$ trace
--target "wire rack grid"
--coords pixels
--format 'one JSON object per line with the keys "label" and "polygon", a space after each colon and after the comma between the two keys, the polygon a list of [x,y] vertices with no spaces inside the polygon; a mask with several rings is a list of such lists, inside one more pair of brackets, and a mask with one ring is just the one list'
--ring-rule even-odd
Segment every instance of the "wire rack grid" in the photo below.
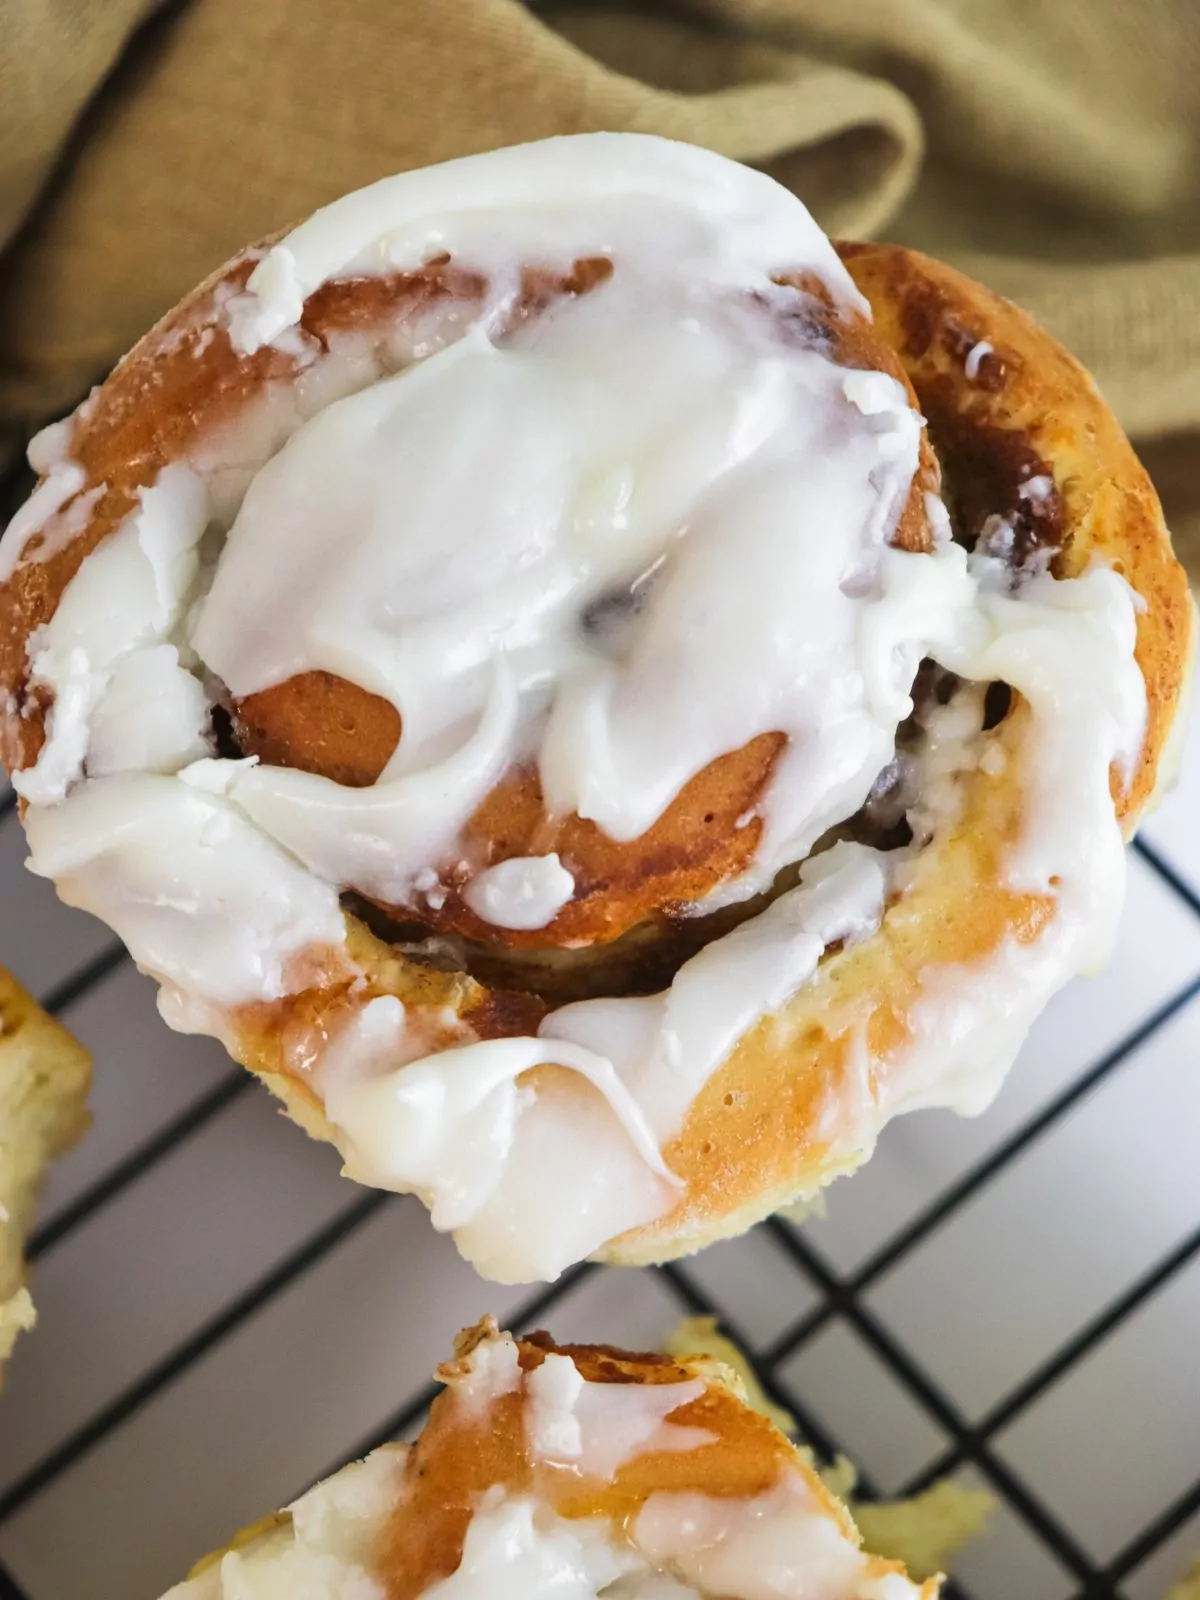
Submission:
{"label": "wire rack grid", "polygon": [[171,1036],[155,1015],[152,991],[99,923],[59,906],[48,887],[22,870],[23,842],[10,791],[0,787],[0,956],[96,1053],[95,1130],[54,1172],[30,1250],[41,1325],[19,1344],[0,1402],[0,1600],[153,1600],[204,1550],[374,1444],[415,1432],[433,1392],[428,1377],[458,1327],[493,1309],[508,1326],[648,1347],[685,1315],[715,1314],[820,1455],[855,1460],[866,1494],[910,1494],[945,1476],[992,1490],[1000,1505],[990,1531],[958,1559],[950,1594],[982,1600],[1157,1600],[1200,1547],[1200,847],[1189,821],[1200,809],[1200,759],[1189,755],[1181,783],[1131,851],[1129,901],[1117,952],[1105,976],[1070,986],[1039,1025],[993,1109],[975,1122],[927,1112],[893,1124],[868,1168],[830,1190],[826,1214],[798,1225],[781,1218],[688,1260],[638,1272],[583,1264],[539,1292],[494,1288],[475,1279],[413,1201],[357,1189],[339,1177],[335,1156],[281,1121],[264,1093],[207,1041]]}

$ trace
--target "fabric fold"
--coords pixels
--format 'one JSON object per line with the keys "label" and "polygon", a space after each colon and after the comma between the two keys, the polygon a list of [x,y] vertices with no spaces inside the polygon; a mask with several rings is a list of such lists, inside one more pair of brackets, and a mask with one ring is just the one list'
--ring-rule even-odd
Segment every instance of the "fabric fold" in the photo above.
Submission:
{"label": "fabric fold", "polygon": [[[1137,439],[1192,438],[1200,425],[1200,105],[1200,12],[1190,0],[1066,0],[1049,10],[1033,0],[917,0],[900,8],[878,0],[678,0],[672,4],[526,4],[511,0],[346,0],[333,11],[314,0],[185,0],[157,14],[148,0],[14,0],[0,20],[0,434],[22,432],[68,406],[188,287],[244,241],[283,226],[334,196],[391,172],[559,132],[607,129],[652,132],[697,143],[761,167],[803,196],[824,228],[849,236],[885,235],[948,260],[1026,305],[1092,369],[1125,424]],[[1200,485],[1175,472],[1171,512],[1182,526],[1200,510]]]}

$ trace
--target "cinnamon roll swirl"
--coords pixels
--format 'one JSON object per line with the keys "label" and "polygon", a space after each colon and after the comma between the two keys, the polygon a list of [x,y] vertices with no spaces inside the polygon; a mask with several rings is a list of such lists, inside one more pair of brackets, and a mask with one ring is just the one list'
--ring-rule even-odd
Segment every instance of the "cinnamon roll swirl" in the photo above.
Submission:
{"label": "cinnamon roll swirl", "polygon": [[830,245],[798,200],[764,176],[702,151],[635,135],[589,135],[507,150],[380,182],[233,260],[165,318],[76,412],[30,447],[42,481],[0,546],[0,678],[7,692],[2,751],[22,795],[33,869],[114,927],[158,983],[168,1022],[218,1035],[363,1182],[417,1193],[482,1273],[506,1280],[552,1277],[578,1258],[654,1261],[737,1231],[862,1162],[890,1116],[923,1105],[981,1109],[1048,996],[1104,957],[1122,896],[1123,844],[1167,766],[1192,639],[1192,608],[1150,484],[1086,374],[1021,312],[948,269],[902,249]]}
{"label": "cinnamon roll swirl", "polygon": [[256,1600],[281,1593],[386,1600],[521,1600],[552,1595],[621,1597],[625,1600],[754,1600],[802,1593],[816,1600],[936,1600],[940,1581],[913,1582],[899,1563],[863,1553],[852,1518],[782,1433],[744,1403],[735,1374],[711,1360],[628,1353],[605,1346],[556,1346],[543,1334],[516,1341],[487,1322],[459,1337],[456,1356],[437,1373],[445,1385],[416,1444],[385,1447],[310,1490],[288,1509],[243,1532],[229,1549],[203,1560],[166,1600]]}

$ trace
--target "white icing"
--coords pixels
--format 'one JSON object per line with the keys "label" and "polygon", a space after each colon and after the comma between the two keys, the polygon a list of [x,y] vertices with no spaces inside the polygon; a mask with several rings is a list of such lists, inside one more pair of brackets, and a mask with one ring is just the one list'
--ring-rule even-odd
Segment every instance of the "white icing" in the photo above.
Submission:
{"label": "white icing", "polygon": [[[551,1012],[538,1038],[488,1040],[405,1063],[403,1006],[393,999],[377,998],[357,1013],[322,1062],[321,1091],[351,1175],[376,1186],[418,1192],[429,1207],[434,1226],[455,1231],[460,1250],[486,1275],[504,1281],[551,1278],[625,1229],[663,1213],[676,1198],[658,1148],[677,1131],[691,1102],[743,1033],[805,983],[830,940],[863,938],[878,925],[886,885],[880,857],[860,846],[841,844],[805,866],[800,887],[781,896],[766,912],[708,946],[681,967],[669,991],[654,997],[582,1001]],[[519,1087],[517,1077],[543,1062],[568,1068],[601,1090],[584,1115],[577,1100]]]}
{"label": "white icing", "polygon": [[511,858],[479,873],[468,882],[463,891],[463,899],[474,913],[493,925],[509,929],[530,930],[546,927],[571,899],[574,891],[574,880],[555,852],[544,856]]}
{"label": "white icing", "polygon": [[577,256],[604,252],[603,218],[608,201],[634,199],[651,218],[665,207],[685,210],[720,234],[724,248],[712,267],[722,282],[745,282],[748,263],[766,272],[817,269],[848,305],[867,306],[827,241],[794,196],[764,175],[695,147],[645,135],[597,134],[549,139],[387,178],[324,207],[270,250],[250,277],[247,296],[233,308],[233,342],[249,354],[299,320],[305,298],[324,282],[349,270],[409,269],[448,251],[458,260],[480,254],[510,270],[514,259],[513,218],[521,220],[521,244],[533,239],[523,258],[536,260],[563,244]]}
{"label": "white icing", "polygon": [[54,698],[45,723],[45,740],[35,764],[11,775],[14,789],[32,805],[52,805],[63,798],[81,774],[89,738],[89,717],[102,695],[107,676],[93,674],[86,651],[75,647],[60,652],[41,649],[32,656],[30,680],[33,687],[50,691]]}
{"label": "white icing", "polygon": [[78,463],[67,460],[52,463],[44,479],[9,521],[0,537],[0,583],[7,582],[20,563],[27,544],[64,505],[83,488],[87,475]]}
{"label": "white icing", "polygon": [[448,1382],[457,1402],[465,1405],[472,1413],[480,1414],[486,1411],[498,1397],[519,1388],[522,1376],[517,1346],[510,1333],[502,1331],[481,1339],[463,1360],[460,1369]]}
{"label": "white icing", "polygon": [[[940,967],[922,975],[922,996],[907,1018],[911,1039],[892,1059],[880,1062],[861,1103],[846,1116],[876,1131],[892,1114],[946,1104],[963,1114],[977,1114],[990,1104],[1034,1020],[1068,975],[1094,971],[1108,958],[1125,889],[1123,848],[1110,797],[1110,766],[1129,770],[1142,741],[1146,689],[1133,657],[1135,619],[1126,584],[1117,574],[1098,568],[1071,582],[1037,575],[1012,595],[1002,566],[979,558],[971,563],[977,586],[972,628],[938,641],[937,656],[948,668],[980,682],[1003,681],[1018,689],[1033,713],[1023,764],[1024,827],[1006,854],[1006,881],[1012,890],[1047,896],[1056,902],[1053,917],[1037,939],[1023,943],[1011,937],[983,962]],[[942,778],[975,759],[983,771],[1007,764],[979,744],[952,705],[932,721],[934,740],[946,734]],[[920,856],[896,870],[899,891],[922,871]],[[937,826],[938,784],[930,789],[929,824]]]}
{"label": "white icing", "polygon": [[571,1466],[583,1476],[612,1481],[621,1467],[642,1454],[666,1451],[690,1451],[715,1442],[716,1436],[711,1431],[668,1421],[670,1414],[701,1397],[706,1387],[700,1379],[662,1385],[589,1383],[583,1379],[570,1356],[551,1353],[526,1378],[526,1441],[534,1460]]}
{"label": "white icing", "polygon": [[[532,1496],[506,1494],[495,1487],[486,1493],[467,1527],[461,1561],[455,1572],[424,1589],[422,1600],[595,1600],[619,1579],[645,1568],[629,1548],[613,1537],[606,1520],[562,1518]],[[628,1591],[631,1600],[640,1593],[637,1586]]]}
{"label": "white icing", "polygon": [[[462,1045],[387,1071],[387,1067],[405,1054],[405,1008],[394,997],[379,997],[357,1011],[322,1059],[321,1087],[327,1116],[341,1129],[348,1173],[378,1186],[421,1194],[438,1229],[453,1230],[471,1221],[487,1208],[516,1147],[522,1115],[535,1099],[532,1089],[520,1087],[518,1079],[535,1067],[552,1063],[579,1075],[597,1090],[640,1158],[660,1179],[668,1176],[642,1110],[608,1058],[574,1044],[528,1038],[488,1040]],[[379,1075],[363,1076],[365,1064],[383,1062]]]}
{"label": "white icing", "polygon": [[937,494],[926,491],[922,496],[922,501],[935,544],[940,546],[950,543],[953,537],[952,525],[947,508]]}
{"label": "white icing", "polygon": [[942,828],[952,824],[961,804],[961,778],[977,768],[989,771],[998,759],[1003,765],[1002,747],[982,736],[986,689],[979,683],[961,686],[947,705],[935,705],[927,711],[923,724],[924,739],[919,762],[916,792],[906,814],[916,839],[923,842],[935,837]]}
{"label": "white icing", "polygon": [[974,344],[967,353],[964,362],[964,375],[968,381],[974,381],[978,374],[983,361],[989,354],[993,353],[993,347],[987,340],[981,340]]}
{"label": "white icing", "polygon": [[362,1461],[351,1464],[306,1492],[288,1507],[297,1543],[348,1559],[369,1560],[376,1554],[372,1548],[385,1522],[390,1519],[403,1492],[408,1450],[404,1445],[389,1445],[377,1450]]}
{"label": "white icing", "polygon": [[603,1519],[564,1519],[535,1497],[488,1490],[468,1525],[459,1569],[424,1591],[425,1600],[582,1600],[694,1600],[718,1596],[728,1600],[910,1600],[921,1592],[902,1572],[878,1572],[878,1563],[858,1550],[831,1513],[797,1473],[785,1473],[776,1488],[753,1500],[717,1498],[695,1493],[664,1493],[651,1495],[626,1538]]}
{"label": "white icing", "polygon": [[721,1499],[695,1494],[652,1495],[626,1539],[603,1519],[564,1519],[534,1497],[488,1490],[468,1525],[460,1567],[424,1591],[424,1600],[593,1600],[602,1595],[615,1600],[700,1600],[704,1595],[732,1600],[897,1600],[918,1595],[918,1587],[900,1573],[876,1573],[872,1559],[862,1554],[797,1475],[787,1475],[775,1491],[751,1501]]}
{"label": "white icing", "polygon": [[[113,770],[113,722],[138,686],[126,671],[116,686],[114,703],[103,707],[115,671],[130,655],[160,646],[179,622],[197,567],[196,547],[207,523],[208,508],[203,483],[185,466],[168,467],[154,486],[141,491],[138,509],[84,561],[65,589],[52,618],[30,641],[30,684],[53,692],[44,745],[35,764],[13,775],[13,786],[33,806],[53,806],[82,775],[97,713],[107,759],[102,770]],[[180,762],[197,754],[197,692],[175,681],[162,654],[141,662],[143,688],[147,668],[166,692],[154,711],[155,727],[147,730],[155,769],[166,759],[165,747],[172,746]]]}
{"label": "white icing", "polygon": [[230,762],[230,793],[246,814],[326,882],[349,884],[389,902],[405,901],[413,892],[415,876],[461,830],[477,803],[501,776],[509,759],[509,742],[516,726],[517,702],[511,674],[503,661],[499,663],[480,719],[458,747],[425,770],[381,780],[369,788],[347,788],[314,774],[267,766],[244,769]]}
{"label": "white icing", "polygon": [[1002,745],[991,743],[981,750],[978,760],[979,769],[989,776],[998,778],[1007,768],[1007,757]]}
{"label": "white icing", "polygon": [[811,976],[827,945],[839,938],[851,944],[875,931],[881,918],[886,884],[884,858],[862,846],[841,843],[804,866],[800,886],[781,895],[767,910],[704,948],[682,965],[667,992],[642,999],[605,999],[576,1002],[553,1011],[540,1030],[545,1040],[569,1040],[593,1049],[606,1048],[643,1107],[655,1135],[664,1142],[677,1133],[693,1100],[741,1037],[762,1018],[778,1010]]}
{"label": "white icing", "polygon": [[[474,1503],[457,1569],[423,1589],[423,1600],[714,1600],[914,1600],[918,1586],[863,1553],[819,1486],[785,1465],[773,1489],[752,1498],[716,1498],[693,1492],[651,1493],[634,1519],[620,1523],[606,1517],[566,1518],[539,1492],[518,1492],[496,1482]],[[407,1516],[407,1449],[390,1445],[317,1485],[288,1508],[288,1521],[247,1541],[171,1592],[165,1600],[281,1600],[300,1595],[329,1600],[380,1600],[386,1590],[387,1533],[395,1518]],[[715,1444],[718,1435],[669,1422],[670,1414],[705,1394],[702,1379],[660,1385],[587,1383],[566,1354],[550,1353],[525,1378],[525,1437],[535,1471],[547,1466],[610,1483],[625,1464],[649,1454]],[[483,1338],[447,1379],[456,1404],[466,1404],[475,1423],[485,1423],[492,1403],[521,1384],[517,1347],[507,1333]]]}
{"label": "white icing", "polygon": [[1053,478],[1048,475],[1042,474],[1028,478],[1018,489],[1018,498],[1042,501],[1049,497],[1054,488]]}
{"label": "white icing", "polygon": [[917,1587],[904,1572],[880,1572],[860,1579],[856,1587],[856,1600],[911,1600],[915,1596],[926,1595],[926,1586]]}
{"label": "white icing", "polygon": [[1052,930],[1043,936],[1049,948],[1006,940],[992,956],[968,965],[952,965],[922,974],[922,993],[906,1019],[912,1039],[881,1064],[871,1082],[860,1081],[858,1106],[844,1108],[851,1123],[857,1117],[871,1148],[880,1127],[892,1116],[926,1108],[949,1107],[962,1116],[980,1115],[991,1104],[1031,1027],[1060,983],[1057,974],[1063,950]]}
{"label": "white icing", "polygon": [[[617,262],[612,278],[517,339],[498,343],[488,327],[510,293],[511,263],[468,336],[394,377],[331,404],[301,428],[252,481],[192,635],[198,653],[238,696],[308,670],[335,672],[392,701],[403,719],[403,739],[377,791],[347,793],[325,779],[261,770],[248,788],[259,818],[317,871],[392,903],[412,898],[412,871],[447,851],[504,766],[533,748],[550,810],[587,816],[618,840],[643,834],[695,773],[762,732],[784,731],[791,739],[762,808],[767,831],[744,896],[862,802],[896,729],[876,718],[855,665],[859,614],[869,601],[840,587],[849,572],[868,573],[893,525],[916,465],[920,425],[899,382],[882,373],[846,373],[816,350],[782,338],[768,306],[788,300],[750,256],[740,275],[756,294],[733,296],[723,269],[731,244],[722,219],[664,201],[650,250],[638,191],[595,205],[583,225],[568,206],[541,245],[566,266],[594,236]],[[482,760],[443,766],[495,699],[502,666],[517,691]],[[642,580],[640,611],[615,638],[581,619]],[[810,217],[795,206],[788,250],[840,283]],[[415,828],[406,787],[433,773],[441,803]],[[912,650],[882,665],[894,699]],[[537,218],[518,212],[512,226],[537,230]],[[457,255],[472,265],[473,234]]]}
{"label": "white icing", "polygon": [[[656,1565],[668,1566],[703,1594],[735,1597],[739,1600],[795,1600],[798,1595],[820,1600],[880,1595],[871,1559],[856,1548],[827,1508],[816,1500],[817,1492],[799,1473],[784,1471],[775,1487],[754,1499],[718,1498],[692,1492],[658,1492],[649,1497],[635,1521],[632,1537],[641,1551]],[[891,1575],[889,1594],[917,1596],[918,1586],[899,1573]]]}
{"label": "white icing", "polygon": [[345,927],[335,890],[302,869],[225,800],[165,776],[128,774],[88,780],[56,807],[31,806],[25,817],[31,871],[54,880],[61,899],[101,917],[125,942],[138,966],[158,979],[168,1001],[177,993],[184,999],[219,1006],[278,998],[290,992],[289,963],[309,950],[337,950],[344,944]]}
{"label": "white icing", "polygon": [[227,796],[241,775],[255,768],[260,762],[256,755],[233,760],[202,757],[188,764],[176,774],[180,781],[186,785],[209,794]]}
{"label": "white icing", "polygon": [[551,1353],[527,1377],[526,1440],[528,1449],[535,1459],[577,1462],[582,1453],[582,1432],[576,1406],[586,1382],[569,1356]]}
{"label": "white icing", "polygon": [[[1002,680],[1018,689],[1032,707],[1026,828],[1009,853],[1009,886],[1057,898],[1056,915],[1039,941],[1005,948],[984,967],[933,975],[912,1020],[912,1046],[876,1074],[864,1061],[859,1104],[845,1109],[844,1149],[865,1153],[890,1115],[921,1105],[947,1104],[977,1112],[989,1101],[1032,1020],[1069,973],[1088,970],[1104,959],[1113,936],[1123,893],[1124,855],[1109,792],[1109,767],[1136,754],[1144,728],[1145,688],[1133,658],[1134,616],[1124,581],[1104,569],[1065,583],[1043,575],[1011,596],[1005,570],[950,547],[941,562],[889,551],[889,591],[915,616],[927,617],[932,652],[952,670],[983,683]],[[666,996],[581,1002],[552,1012],[540,1032],[608,1053],[644,1108],[654,1133],[664,1141],[733,1042],[802,985],[829,940],[867,935],[877,923],[884,886],[879,858],[860,847],[840,846],[805,868],[800,888],[684,965]],[[978,694],[932,721],[932,781],[924,813],[932,830],[953,822],[956,776],[979,760]],[[487,1220],[544,1252],[548,1229],[538,1221],[528,1173],[535,1170],[550,1180],[537,1194],[571,1193],[577,1169],[567,1161],[553,1176],[539,1160],[522,1160],[519,1142],[507,1176],[493,1194]],[[482,1223],[459,1233],[459,1243],[484,1271],[509,1276],[515,1267],[482,1241]],[[866,649],[888,649],[888,616],[881,608]]]}
{"label": "white icing", "polygon": [[[574,1073],[556,1073],[538,1081],[536,1096],[522,1106],[516,1137],[487,1204],[454,1231],[456,1246],[482,1277],[499,1282],[551,1281],[568,1266],[590,1255],[618,1235],[665,1215],[679,1200],[678,1184],[661,1176],[639,1154],[617,1117],[609,1113],[604,1102]],[[561,1051],[551,1041],[538,1041],[547,1059],[557,1060]]]}
{"label": "white icing", "polygon": [[[1011,520],[998,514],[990,514],[985,518],[976,541],[976,550],[985,556],[1010,563],[1014,558],[1016,531]],[[1048,554],[1044,565],[1049,566]]]}
{"label": "white icing", "polygon": [[[44,563],[84,528],[108,485],[101,483],[80,494],[87,477],[81,465],[70,457],[76,426],[75,414],[45,426],[29,442],[26,453],[30,466],[43,480],[0,535],[0,585],[6,582],[26,558]],[[28,546],[36,534],[42,536],[35,550],[30,552]],[[53,531],[48,527],[53,518]]]}
{"label": "white icing", "polygon": [[321,1600],[385,1600],[388,1588],[384,1571],[384,1542],[389,1522],[403,1496],[406,1448],[388,1445],[311,1489],[289,1508],[291,1519],[222,1555],[202,1572],[171,1589],[163,1600],[295,1600],[299,1595]]}
{"label": "white icing", "polygon": [[1060,895],[1068,924],[1075,924],[1089,966],[1112,939],[1123,893],[1125,857],[1110,795],[1109,768],[1116,762],[1127,782],[1142,746],[1146,712],[1145,685],[1133,655],[1137,624],[1127,583],[1110,569],[1096,568],[1076,580],[1057,581],[1047,573],[1031,578],[1017,595],[1008,591],[1008,574],[1001,564],[978,559],[970,564],[978,589],[969,624],[935,643],[937,658],[950,669],[979,682],[1001,681],[1018,690],[1033,710],[1033,742],[1025,785],[1026,825],[1007,858],[1007,878],[1012,888]]}
{"label": "white icing", "polygon": [[26,453],[30,467],[41,476],[46,476],[69,460],[76,426],[76,419],[73,414],[46,425],[29,440]]}
{"label": "white icing", "polygon": [[178,648],[163,643],[132,651],[115,662],[106,686],[91,713],[86,756],[89,775],[104,776],[126,771],[171,773],[206,756],[209,707],[201,685],[180,663]]}

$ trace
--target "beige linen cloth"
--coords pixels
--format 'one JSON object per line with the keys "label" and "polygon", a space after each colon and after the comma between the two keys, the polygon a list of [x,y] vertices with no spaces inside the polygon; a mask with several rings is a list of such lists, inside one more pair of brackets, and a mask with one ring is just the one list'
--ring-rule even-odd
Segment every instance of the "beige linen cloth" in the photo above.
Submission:
{"label": "beige linen cloth", "polygon": [[548,134],[599,129],[647,131],[696,142],[764,168],[799,193],[830,232],[887,237],[940,255],[1027,306],[1091,368],[1160,482],[1179,542],[1200,570],[1200,0],[693,0],[523,4],[518,0],[182,0],[0,0],[0,431],[11,442],[32,424],[66,408],[175,300],[237,248],[345,191],[397,170]]}

